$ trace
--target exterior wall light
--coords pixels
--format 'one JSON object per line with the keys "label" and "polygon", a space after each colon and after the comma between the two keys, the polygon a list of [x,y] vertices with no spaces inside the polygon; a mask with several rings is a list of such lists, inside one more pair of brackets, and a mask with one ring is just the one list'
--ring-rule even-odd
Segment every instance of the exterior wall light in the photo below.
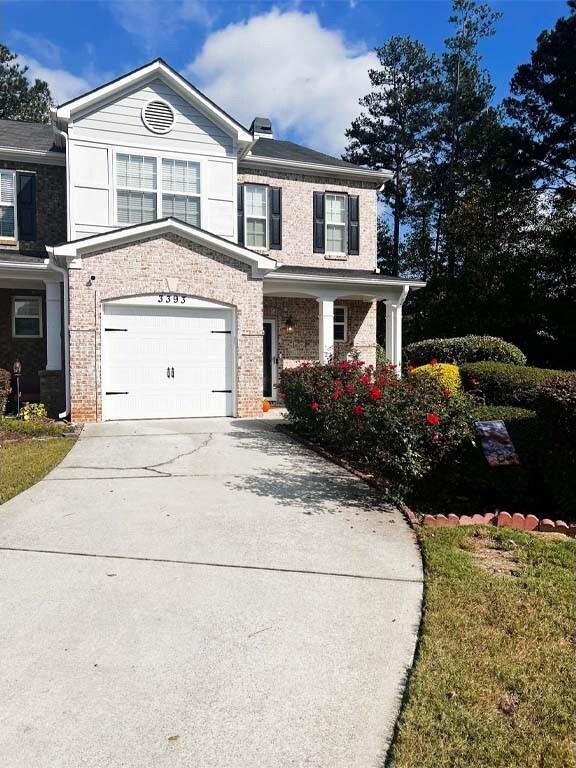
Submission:
{"label": "exterior wall light", "polygon": [[294,323],[291,317],[288,317],[285,322],[285,329],[287,334],[292,334],[294,331]]}

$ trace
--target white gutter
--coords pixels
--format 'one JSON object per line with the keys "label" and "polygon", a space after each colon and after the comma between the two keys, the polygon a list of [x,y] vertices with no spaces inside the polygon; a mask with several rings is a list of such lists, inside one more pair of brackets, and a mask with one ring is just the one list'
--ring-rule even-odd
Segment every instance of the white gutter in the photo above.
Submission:
{"label": "white gutter", "polygon": [[28,149],[21,149],[9,147],[0,147],[0,158],[16,162],[26,162],[62,166],[66,164],[66,157],[65,153],[59,153],[47,151],[43,151]]}
{"label": "white gutter", "polygon": [[64,320],[63,324],[65,333],[64,344],[64,365],[65,387],[65,411],[59,414],[59,419],[64,419],[70,414],[71,408],[70,373],[70,367],[69,363],[70,357],[69,307],[69,296],[68,271],[64,268],[57,265],[54,261],[53,247],[45,246],[49,256],[45,263],[52,269],[61,274],[63,278]]}
{"label": "white gutter", "polygon": [[249,154],[239,161],[240,171],[245,166],[254,166],[270,170],[277,170],[284,169],[297,171],[301,173],[315,175],[319,174],[336,176],[346,178],[364,180],[383,184],[392,178],[393,172],[386,170],[378,171],[362,168],[352,168],[327,164],[262,157]]}
{"label": "white gutter", "polygon": [[371,278],[365,278],[338,276],[333,275],[299,274],[277,272],[270,272],[265,275],[264,280],[282,281],[291,282],[313,282],[345,284],[380,286],[404,288],[407,292],[409,288],[417,289],[426,287],[426,282],[422,281],[411,280]]}

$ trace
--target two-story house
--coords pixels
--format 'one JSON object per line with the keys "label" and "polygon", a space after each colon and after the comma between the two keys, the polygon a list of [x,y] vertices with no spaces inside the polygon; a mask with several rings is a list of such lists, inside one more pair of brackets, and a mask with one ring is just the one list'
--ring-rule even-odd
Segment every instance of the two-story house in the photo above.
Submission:
{"label": "two-story house", "polygon": [[376,300],[386,301],[386,351],[390,361],[401,362],[402,304],[409,290],[424,284],[385,276],[376,269],[377,191],[390,176],[386,171],[372,171],[274,137],[269,119],[255,118],[249,131],[162,61],[157,60],[54,109],[50,125],[0,121],[0,367],[11,370],[16,359],[21,362],[23,396],[43,400],[52,411],[79,421],[206,416],[254,416],[261,413],[263,396],[275,401],[278,368],[356,350],[368,364],[376,361]]}

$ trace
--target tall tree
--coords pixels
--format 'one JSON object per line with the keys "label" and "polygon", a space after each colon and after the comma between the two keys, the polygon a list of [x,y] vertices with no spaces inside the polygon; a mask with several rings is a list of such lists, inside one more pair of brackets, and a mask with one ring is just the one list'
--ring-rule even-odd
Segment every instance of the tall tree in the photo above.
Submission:
{"label": "tall tree", "polygon": [[522,139],[520,146],[520,157],[531,169],[538,180],[572,197],[576,198],[576,79],[575,75],[576,53],[576,0],[568,0],[568,15],[559,19],[552,30],[545,30],[539,36],[529,63],[519,66],[511,82],[511,96],[505,103],[509,116],[517,127]]}
{"label": "tall tree", "polygon": [[426,134],[430,125],[431,115],[435,107],[435,84],[437,77],[437,60],[429,55],[422,44],[409,38],[393,37],[377,50],[380,68],[369,72],[370,79],[373,90],[359,102],[365,110],[346,133],[350,140],[346,156],[350,161],[368,165],[376,169],[390,169],[394,176],[385,186],[383,197],[391,208],[393,221],[392,242],[392,252],[387,264],[390,272],[397,276],[400,266],[400,247],[402,226],[406,218],[410,193],[410,168],[423,152]]}
{"label": "tall tree", "polygon": [[44,81],[36,79],[32,85],[27,78],[28,67],[19,64],[16,55],[5,46],[0,43],[0,119],[7,119],[37,122],[48,122],[50,107],[53,103],[48,84]]}

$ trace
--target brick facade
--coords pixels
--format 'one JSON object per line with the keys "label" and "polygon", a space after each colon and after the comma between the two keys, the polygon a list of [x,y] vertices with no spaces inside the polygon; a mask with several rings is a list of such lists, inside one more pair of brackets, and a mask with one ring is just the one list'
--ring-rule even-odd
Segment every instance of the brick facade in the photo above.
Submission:
{"label": "brick facade", "polygon": [[[319,309],[317,300],[313,298],[266,297],[264,299],[264,318],[277,320],[279,370],[283,367],[294,367],[305,360],[319,360]],[[376,364],[376,304],[369,302],[342,300],[336,300],[336,306],[346,306],[348,310],[347,342],[335,342],[335,356],[342,357],[355,349],[366,364]],[[289,317],[293,323],[293,333],[286,333],[286,321]]]}
{"label": "brick facade", "polygon": [[19,171],[33,172],[37,175],[36,194],[36,240],[29,242],[21,241],[12,245],[2,240],[2,248],[6,250],[12,248],[23,253],[27,251],[43,251],[46,244],[51,245],[65,241],[67,237],[66,169],[64,166],[59,166],[11,161],[0,159],[0,169],[7,169]]}
{"label": "brick facade", "polygon": [[[269,251],[269,255],[284,264],[289,265],[317,267],[330,267],[373,270],[376,266],[377,242],[377,184],[361,181],[357,182],[278,171],[252,170],[240,170],[238,174],[238,183],[265,184],[282,188],[282,249]],[[313,252],[313,194],[316,191],[354,194],[359,196],[359,213],[360,243],[359,255],[336,258]]]}
{"label": "brick facade", "polygon": [[237,330],[236,350],[237,372],[237,416],[250,417],[262,414],[262,280],[253,278],[249,266],[202,246],[195,245],[175,235],[153,238],[84,256],[82,270],[70,270],[70,350],[72,418],[76,421],[99,421],[102,413],[100,356],[101,306],[103,301],[122,297],[170,291],[225,303],[235,307]]}

